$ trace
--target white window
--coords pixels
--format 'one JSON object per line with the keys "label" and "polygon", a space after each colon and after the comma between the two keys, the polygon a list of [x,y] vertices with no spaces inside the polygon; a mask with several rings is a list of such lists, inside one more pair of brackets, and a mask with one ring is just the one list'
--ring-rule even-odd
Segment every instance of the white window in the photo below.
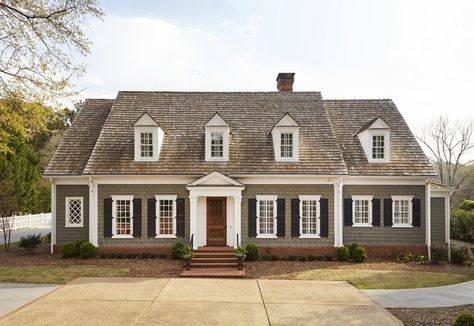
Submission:
{"label": "white window", "polygon": [[66,197],[65,214],[65,227],[83,227],[83,197]]}
{"label": "white window", "polygon": [[352,196],[352,202],[353,208],[352,206],[353,216],[353,227],[372,227],[372,202],[373,196]]}
{"label": "white window", "polygon": [[320,238],[320,195],[299,195],[300,203],[300,238]]}
{"label": "white window", "polygon": [[157,238],[176,238],[176,203],[177,195],[173,195],[169,196],[155,196],[156,200],[156,216],[157,214],[156,222]]}
{"label": "white window", "polygon": [[112,214],[113,214],[112,230],[113,234],[112,238],[133,238],[133,196],[112,196],[113,204]]}
{"label": "white window", "polygon": [[382,161],[385,157],[385,136],[383,135],[375,135],[373,136],[372,137],[372,158],[375,159],[382,159]]}
{"label": "white window", "polygon": [[280,134],[281,138],[281,146],[280,150],[282,159],[283,158],[292,158],[293,156],[293,133],[282,133]]}
{"label": "white window", "polygon": [[211,157],[214,158],[223,158],[224,154],[224,137],[223,132],[211,132]]}
{"label": "white window", "polygon": [[275,157],[275,161],[280,162],[297,162],[299,158],[299,131],[300,125],[287,113],[285,116],[281,118],[279,122],[274,126],[271,132],[272,136]]}
{"label": "white window", "polygon": [[277,229],[276,212],[277,214],[276,205],[277,195],[256,195],[257,203],[257,238],[277,238],[276,233]]}
{"label": "white window", "polygon": [[145,112],[134,124],[134,159],[139,162],[143,161],[147,162],[152,161],[158,161],[162,144],[164,139],[164,132],[154,120]]}
{"label": "white window", "polygon": [[141,158],[148,158],[153,157],[153,133],[151,132],[140,132],[140,154]]}
{"label": "white window", "polygon": [[392,196],[392,211],[393,217],[392,221],[393,223],[392,227],[412,227],[412,202],[413,196]]}

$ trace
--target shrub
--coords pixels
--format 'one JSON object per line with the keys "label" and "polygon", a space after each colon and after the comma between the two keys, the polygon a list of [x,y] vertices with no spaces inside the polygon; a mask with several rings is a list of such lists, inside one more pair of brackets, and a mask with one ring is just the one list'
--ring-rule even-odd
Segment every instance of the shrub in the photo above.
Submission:
{"label": "shrub", "polygon": [[61,254],[62,258],[69,258],[78,257],[79,255],[79,251],[80,243],[78,246],[78,242],[70,242],[65,244],[64,243],[63,249],[62,247]]}
{"label": "shrub", "polygon": [[353,259],[354,255],[354,250],[355,248],[361,246],[357,243],[354,243],[350,245],[348,249],[349,249],[349,253],[350,257],[352,257]]}
{"label": "shrub", "polygon": [[293,255],[289,255],[291,256],[288,256],[288,261],[296,261],[297,260],[297,256]]}
{"label": "shrub", "polygon": [[334,259],[334,257],[330,255],[325,255],[324,258],[325,256],[325,260],[329,261],[333,261]]}
{"label": "shrub", "polygon": [[470,312],[466,311],[463,311],[457,316],[453,323],[453,326],[473,326],[474,324],[474,314]]}
{"label": "shrub", "polygon": [[154,254],[154,257],[151,258],[156,258],[156,257],[160,259],[167,259],[168,257],[169,256],[165,253],[161,253],[157,254],[158,255]]}
{"label": "shrub", "polygon": [[467,263],[469,258],[469,256],[467,248],[462,247],[452,246],[451,249],[451,260],[454,264],[458,264],[462,265]]}
{"label": "shrub", "polygon": [[448,250],[446,246],[441,244],[434,244],[431,248],[431,262],[435,264],[437,264],[442,261],[446,261],[448,257]]}
{"label": "shrub", "polygon": [[326,256],[316,256],[316,260],[319,261],[326,261],[326,259],[327,261]]}
{"label": "shrub", "polygon": [[171,255],[172,259],[182,259],[186,251],[186,247],[188,247],[188,246],[181,242],[177,242],[173,245],[172,249],[172,253]]}
{"label": "shrub", "polygon": [[307,258],[308,261],[314,261],[318,258],[314,255],[308,255]]}
{"label": "shrub", "polygon": [[298,256],[298,261],[305,262],[307,261],[307,257],[305,256]]}
{"label": "shrub", "polygon": [[46,239],[47,243],[51,243],[51,232],[49,232],[48,234],[47,232]]}
{"label": "shrub", "polygon": [[367,258],[367,251],[362,246],[358,246],[354,248],[353,249],[352,256],[355,261],[359,263],[364,262]]}
{"label": "shrub", "polygon": [[465,211],[473,211],[474,209],[474,200],[464,200],[463,203],[460,204],[458,208]]}
{"label": "shrub", "polygon": [[451,215],[450,227],[451,231],[451,238],[463,241],[468,242],[474,243],[474,209],[469,210],[457,209],[452,212]]}
{"label": "shrub", "polygon": [[246,254],[246,260],[249,261],[255,261],[259,260],[260,256],[259,250],[256,244],[255,244],[250,243],[245,246]]}
{"label": "shrub", "polygon": [[27,251],[32,252],[40,243],[41,245],[41,234],[30,234],[25,237],[21,237],[19,246],[22,248],[26,249]]}
{"label": "shrub", "polygon": [[338,261],[347,261],[349,257],[349,250],[347,247],[341,246],[342,247],[338,247],[337,250],[336,256]]}
{"label": "shrub", "polygon": [[83,259],[91,258],[96,256],[96,248],[92,243],[88,242],[84,242],[80,245],[79,250],[79,257]]}

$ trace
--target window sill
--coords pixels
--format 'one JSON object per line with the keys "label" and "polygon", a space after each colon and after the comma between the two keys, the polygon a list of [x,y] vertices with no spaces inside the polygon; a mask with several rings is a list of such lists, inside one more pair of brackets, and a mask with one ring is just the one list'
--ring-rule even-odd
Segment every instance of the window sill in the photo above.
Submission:
{"label": "window sill", "polygon": [[392,228],[413,228],[413,225],[403,224],[394,224],[393,223]]}
{"label": "window sill", "polygon": [[79,224],[81,225],[65,225],[66,228],[82,228],[83,226],[83,224]]}
{"label": "window sill", "polygon": [[257,235],[256,238],[259,239],[259,238],[264,239],[275,239],[279,238],[275,235],[271,234],[272,235],[268,235],[264,234],[266,235]]}
{"label": "window sill", "polygon": [[114,235],[113,234],[112,239],[133,239],[133,236],[131,235]]}
{"label": "window sill", "polygon": [[371,228],[374,226],[371,224],[353,224],[352,227],[359,228]]}
{"label": "window sill", "polygon": [[303,235],[300,235],[299,238],[304,239],[320,239],[321,237],[319,235],[315,234],[307,234]]}
{"label": "window sill", "polygon": [[156,235],[155,238],[160,239],[174,239],[178,237],[174,235],[173,235]]}

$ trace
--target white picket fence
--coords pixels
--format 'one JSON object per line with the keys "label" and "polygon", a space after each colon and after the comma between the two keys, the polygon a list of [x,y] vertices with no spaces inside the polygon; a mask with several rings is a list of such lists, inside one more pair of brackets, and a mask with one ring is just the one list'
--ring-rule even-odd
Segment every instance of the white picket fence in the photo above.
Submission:
{"label": "white picket fence", "polygon": [[[31,214],[19,216],[14,216],[14,221],[12,230],[15,230],[27,228],[51,228],[51,213],[41,213],[39,214]],[[2,218],[0,218],[0,227],[2,223]]]}

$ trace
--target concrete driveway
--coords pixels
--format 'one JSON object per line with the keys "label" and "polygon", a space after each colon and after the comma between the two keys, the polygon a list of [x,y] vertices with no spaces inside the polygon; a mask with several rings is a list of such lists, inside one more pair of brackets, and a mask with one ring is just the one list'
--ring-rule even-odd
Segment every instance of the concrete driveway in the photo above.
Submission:
{"label": "concrete driveway", "polygon": [[362,292],[346,282],[268,280],[177,279],[114,278],[79,278],[43,298],[0,320],[0,325],[17,325],[24,324],[49,325],[214,325],[402,325],[399,321]]}

